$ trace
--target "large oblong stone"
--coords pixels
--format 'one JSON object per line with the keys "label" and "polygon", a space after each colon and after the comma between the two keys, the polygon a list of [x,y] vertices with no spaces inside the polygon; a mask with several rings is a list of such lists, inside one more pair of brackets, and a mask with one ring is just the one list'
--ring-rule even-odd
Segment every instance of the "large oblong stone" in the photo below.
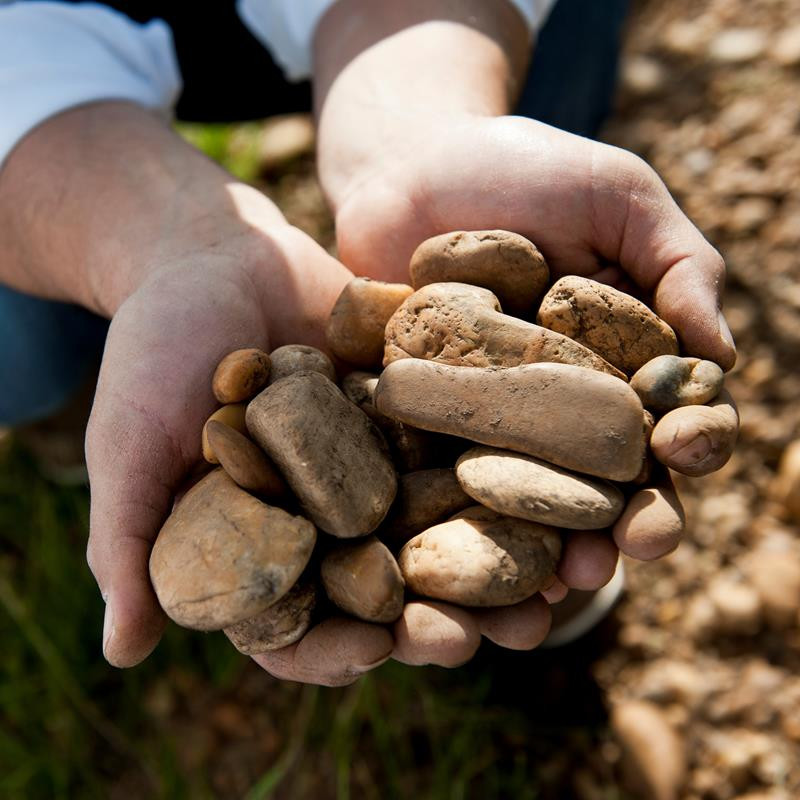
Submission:
{"label": "large oblong stone", "polygon": [[333,382],[318,372],[301,370],[269,386],[248,404],[245,418],[249,432],[278,466],[283,476],[311,518],[319,528],[337,537],[346,538],[362,536],[374,531],[386,515],[394,499],[397,485],[396,475],[381,433],[367,415],[350,402]]}
{"label": "large oblong stone", "polygon": [[457,282],[487,288],[497,295],[504,309],[515,314],[528,312],[548,283],[549,270],[544,258],[534,244],[519,234],[502,230],[480,231],[456,231],[432,237],[421,243],[412,256],[409,268],[412,286],[416,289],[432,283]]}
{"label": "large oblong stone", "polygon": [[381,375],[375,395],[376,407],[384,414],[420,428],[461,436],[479,443],[525,453],[565,468],[616,481],[630,481],[638,475],[642,467],[645,445],[642,405],[637,395],[626,383],[593,370],[562,364],[533,364],[505,369],[485,369],[449,366],[419,359],[405,359],[390,364]]}
{"label": "large oblong stone", "polygon": [[624,505],[624,496],[618,488],[610,483],[577,475],[532,457],[493,448],[476,447],[462,455],[456,464],[456,474],[463,490],[479,503],[501,514],[570,529],[600,529],[612,525],[622,512]]}
{"label": "large oblong stone", "polygon": [[587,278],[576,276],[567,276],[557,281],[543,298],[537,318],[540,325],[569,337],[587,347],[628,375],[634,373],[650,360],[661,355],[677,355],[679,351],[677,338],[672,328],[643,303],[637,299],[612,287]]}
{"label": "large oblong stone", "polygon": [[316,540],[316,529],[308,520],[263,503],[240,488],[220,468],[206,476],[187,492],[164,523],[153,547],[149,565],[152,584],[162,608],[180,626],[202,630],[218,630],[259,614],[287,593],[308,563]]}
{"label": "large oblong stone", "polygon": [[402,303],[386,325],[385,365],[404,358],[418,358],[459,366],[490,367],[511,367],[528,363],[549,362],[579,365],[626,379],[623,373],[583,345],[547,328],[502,313],[497,298],[487,289],[455,282],[430,284],[416,291]]}
{"label": "large oblong stone", "polygon": [[555,529],[525,520],[500,517],[490,520],[454,519],[435,526],[412,538],[399,553],[398,562],[408,588],[417,594],[466,606],[487,607],[511,605],[522,601],[548,586],[552,579],[561,551],[561,541]]}

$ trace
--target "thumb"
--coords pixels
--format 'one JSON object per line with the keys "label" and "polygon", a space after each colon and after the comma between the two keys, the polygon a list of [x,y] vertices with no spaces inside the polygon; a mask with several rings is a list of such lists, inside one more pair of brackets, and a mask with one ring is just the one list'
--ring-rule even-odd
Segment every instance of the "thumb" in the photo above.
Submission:
{"label": "thumb", "polygon": [[623,226],[611,226],[621,232],[618,248],[619,264],[642,287],[653,292],[655,311],[676,330],[685,353],[714,361],[727,371],[735,364],[736,353],[731,333],[721,311],[725,279],[725,264],[720,254],[703,236],[681,210],[657,174],[639,158],[618,150],[623,161],[625,218]]}
{"label": "thumb", "polygon": [[90,530],[87,559],[106,604],[103,637],[103,652],[108,662],[117,667],[131,667],[144,660],[156,646],[167,622],[150,583],[148,564],[152,544],[164,519],[170,511],[173,490],[184,470],[184,462],[157,423],[140,409],[114,404],[108,405],[98,396],[87,431],[87,456],[91,493]]}

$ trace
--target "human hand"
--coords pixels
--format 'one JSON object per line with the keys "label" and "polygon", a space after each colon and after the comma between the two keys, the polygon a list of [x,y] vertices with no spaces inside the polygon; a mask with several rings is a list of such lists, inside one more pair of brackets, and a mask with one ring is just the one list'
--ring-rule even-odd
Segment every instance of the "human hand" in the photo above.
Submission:
{"label": "human hand", "polygon": [[320,345],[329,309],[350,274],[306,235],[286,224],[263,196],[244,186],[231,189],[247,225],[235,235],[221,230],[217,246],[198,250],[191,241],[170,243],[171,255],[158,263],[119,307],[111,323],[87,436],[87,457],[92,497],[88,559],[106,602],[104,653],[112,664],[129,667],[145,658],[160,638],[165,620],[149,581],[148,562],[151,546],[180,485],[200,459],[200,431],[215,403],[210,387],[212,372],[223,355],[237,347],[254,346],[266,349],[290,342]]}
{"label": "human hand", "polygon": [[[725,274],[722,259],[678,208],[653,170],[632,154],[565,133],[529,120],[510,118],[466,118],[426,129],[407,151],[381,165],[372,164],[368,173],[352,182],[337,208],[337,230],[340,258],[357,273],[389,281],[408,281],[408,262],[416,246],[428,237],[452,230],[507,229],[521,233],[540,245],[555,277],[579,273],[646,298],[678,334],[685,353],[708,358],[730,369],[736,356],[720,307]],[[616,537],[619,544],[633,556],[650,558],[666,554],[678,544],[683,522],[678,502],[668,478],[661,479],[665,486],[653,490],[661,496],[643,513],[659,513],[665,523],[662,529],[649,531],[645,541],[635,524]],[[458,609],[432,611],[425,603],[427,625],[435,627],[443,612],[449,620],[436,644],[445,655],[428,654],[434,663],[451,662],[448,647],[462,660],[474,651],[483,613],[470,616]],[[729,446],[730,430],[702,430],[702,417],[686,409],[681,432],[681,447],[669,465],[691,473],[699,451],[691,442],[710,439],[711,450]],[[406,655],[406,641],[424,650],[423,639],[413,633],[422,613],[415,603],[410,632],[400,631],[396,656],[415,664],[419,654]],[[594,554],[577,543],[570,561],[590,569]],[[536,618],[529,616],[525,625],[509,625],[509,630],[537,630]],[[507,644],[501,632],[497,643]]]}

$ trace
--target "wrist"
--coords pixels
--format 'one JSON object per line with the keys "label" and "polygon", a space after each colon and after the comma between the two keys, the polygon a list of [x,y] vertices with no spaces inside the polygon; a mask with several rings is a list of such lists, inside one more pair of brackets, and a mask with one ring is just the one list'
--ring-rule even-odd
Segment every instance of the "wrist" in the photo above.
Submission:
{"label": "wrist", "polygon": [[[525,25],[515,8],[507,2],[489,4],[472,0],[457,3],[414,0],[401,4],[375,4],[368,0],[340,0],[320,23],[315,41],[315,96],[318,125],[318,160],[321,183],[335,211],[339,208],[348,189],[383,167],[411,154],[435,131],[471,118],[504,115],[511,110],[529,55],[529,39]],[[352,25],[353,16],[360,18],[360,25]]]}

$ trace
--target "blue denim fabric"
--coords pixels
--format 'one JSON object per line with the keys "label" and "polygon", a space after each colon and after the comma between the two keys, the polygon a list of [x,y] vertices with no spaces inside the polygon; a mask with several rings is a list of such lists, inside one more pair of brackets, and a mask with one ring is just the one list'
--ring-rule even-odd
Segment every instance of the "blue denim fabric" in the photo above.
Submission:
{"label": "blue denim fabric", "polygon": [[[97,364],[102,354],[108,322],[76,306],[37,299],[0,286],[0,424],[15,425],[45,418],[63,406]],[[559,0],[539,35],[528,79],[517,108],[517,114],[530,117],[577,134],[594,137],[609,111],[613,96],[621,30],[627,9],[627,0]]]}

